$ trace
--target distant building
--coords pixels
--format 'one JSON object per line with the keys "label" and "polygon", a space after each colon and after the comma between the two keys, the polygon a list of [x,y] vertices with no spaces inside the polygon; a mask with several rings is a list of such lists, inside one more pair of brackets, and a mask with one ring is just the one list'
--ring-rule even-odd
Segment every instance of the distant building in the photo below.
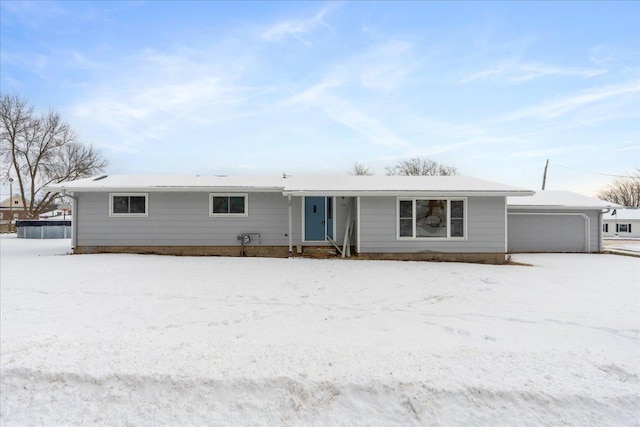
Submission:
{"label": "distant building", "polygon": [[0,223],[7,223],[11,220],[26,219],[27,217],[25,208],[20,195],[14,193],[14,195],[5,199],[0,202]]}
{"label": "distant building", "polygon": [[605,215],[603,219],[603,237],[634,238],[640,238],[640,208],[625,208],[623,209],[616,209]]}

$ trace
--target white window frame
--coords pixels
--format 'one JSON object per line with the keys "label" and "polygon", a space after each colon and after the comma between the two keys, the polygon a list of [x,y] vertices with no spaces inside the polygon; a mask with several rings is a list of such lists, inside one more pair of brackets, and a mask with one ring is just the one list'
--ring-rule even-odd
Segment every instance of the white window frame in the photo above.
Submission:
{"label": "white window frame", "polygon": [[[148,217],[149,209],[148,197],[148,193],[109,193],[109,217]],[[113,203],[114,197],[144,197],[145,203],[145,213],[114,213],[114,205]]]}
{"label": "white window frame", "polygon": [[[422,197],[396,197],[396,239],[400,241],[464,241],[468,239],[468,197],[449,197],[426,196]],[[447,237],[416,237],[416,200],[446,200],[447,204]],[[463,237],[451,237],[451,201],[463,201]],[[400,236],[400,201],[412,201],[412,236]]]}
{"label": "white window frame", "polygon": [[[226,217],[249,217],[249,200],[248,193],[209,193],[209,216],[217,218]],[[227,197],[229,198],[234,197],[244,197],[244,213],[213,213],[213,197]]]}

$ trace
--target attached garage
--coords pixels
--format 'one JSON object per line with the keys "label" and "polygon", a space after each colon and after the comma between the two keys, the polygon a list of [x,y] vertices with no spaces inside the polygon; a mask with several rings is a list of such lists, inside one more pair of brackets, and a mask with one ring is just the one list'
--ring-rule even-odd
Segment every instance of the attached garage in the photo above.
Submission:
{"label": "attached garage", "polygon": [[588,215],[577,213],[532,213],[510,212],[508,216],[508,251],[513,252],[590,252],[589,226],[590,221]]}
{"label": "attached garage", "polygon": [[567,191],[554,191],[548,190],[538,192],[533,196],[508,199],[508,218],[507,248],[509,252],[602,252],[602,213],[618,206],[608,202]]}

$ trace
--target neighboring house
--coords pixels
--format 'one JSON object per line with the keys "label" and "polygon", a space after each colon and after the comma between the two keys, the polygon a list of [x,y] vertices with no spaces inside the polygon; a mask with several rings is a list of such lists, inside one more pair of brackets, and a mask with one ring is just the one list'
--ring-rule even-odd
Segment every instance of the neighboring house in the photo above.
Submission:
{"label": "neighboring house", "polygon": [[23,209],[24,207],[21,196],[17,194],[15,194],[11,197],[9,197],[1,201],[0,202],[0,208],[9,208],[10,206],[14,209]]}
{"label": "neighboring house", "polygon": [[507,197],[531,196],[533,191],[479,179],[457,176],[438,177],[372,176],[286,176],[274,178],[197,176],[103,176],[51,185],[48,188],[72,196],[74,217],[72,239],[73,253],[120,252],[218,255],[293,256],[334,248],[348,256],[351,246],[360,258],[450,260],[504,263],[507,250]]}
{"label": "neighboring house", "polygon": [[616,204],[567,191],[557,191],[548,190],[536,192],[534,196],[524,197],[509,197],[508,202],[508,252],[602,252],[602,232],[603,216],[608,215],[611,210],[620,206]]}
{"label": "neighboring house", "polygon": [[603,226],[602,230],[605,237],[632,238],[640,238],[640,208],[626,208],[622,209],[616,209],[612,211],[604,216]]}
{"label": "neighboring house", "polygon": [[21,196],[15,193],[13,196],[0,201],[0,221],[4,223],[9,221],[10,219],[13,220],[24,219],[27,217],[24,205],[23,204]]}

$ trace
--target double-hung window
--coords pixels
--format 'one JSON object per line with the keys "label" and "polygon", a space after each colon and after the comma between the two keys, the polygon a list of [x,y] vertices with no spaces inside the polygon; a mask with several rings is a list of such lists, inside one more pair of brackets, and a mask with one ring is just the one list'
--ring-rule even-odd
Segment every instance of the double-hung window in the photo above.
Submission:
{"label": "double-hung window", "polygon": [[621,233],[630,233],[631,231],[631,224],[616,224],[616,232]]}
{"label": "double-hung window", "polygon": [[110,209],[109,214],[113,217],[148,217],[148,193],[110,193]]}
{"label": "double-hung window", "polygon": [[460,199],[436,198],[432,199],[422,198],[397,198],[397,205],[397,235],[399,239],[466,239],[466,199]]}
{"label": "double-hung window", "polygon": [[243,217],[248,216],[248,198],[247,194],[213,193],[210,196],[210,217],[228,216]]}

